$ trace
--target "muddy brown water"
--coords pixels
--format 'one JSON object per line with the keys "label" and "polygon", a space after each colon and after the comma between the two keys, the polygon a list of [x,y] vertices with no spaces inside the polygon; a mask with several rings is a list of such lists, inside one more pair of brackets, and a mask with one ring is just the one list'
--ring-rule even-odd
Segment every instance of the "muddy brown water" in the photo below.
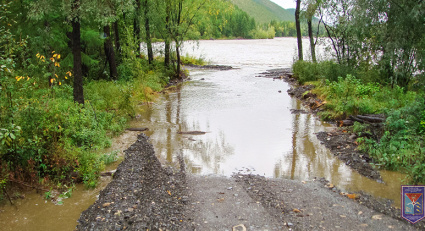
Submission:
{"label": "muddy brown water", "polygon": [[[194,174],[229,176],[237,172],[258,174],[275,178],[288,178],[303,181],[311,180],[315,177],[324,177],[342,190],[357,191],[362,190],[377,197],[393,199],[396,206],[400,206],[400,187],[404,176],[398,172],[380,171],[385,183],[379,183],[362,176],[348,167],[331,154],[315,137],[316,132],[332,129],[331,125],[321,122],[311,114],[291,114],[290,109],[304,109],[299,101],[288,96],[286,92],[290,87],[284,81],[255,77],[269,69],[290,67],[296,50],[296,40],[292,38],[278,38],[271,40],[241,40],[203,41],[186,45],[183,52],[202,57],[214,64],[231,65],[234,69],[225,71],[209,70],[191,70],[192,81],[184,84],[168,94],[162,94],[154,104],[141,106],[139,110],[140,117],[130,122],[130,127],[147,127],[151,130],[145,133],[150,136],[158,157],[163,165],[178,165],[178,155],[183,154],[188,172]],[[100,190],[110,182],[110,177],[103,177],[99,187],[93,190],[86,190],[80,184],[73,193],[71,198],[65,199],[63,205],[57,205],[45,200],[40,194],[27,193],[25,199],[16,201],[14,206],[7,205],[0,207],[0,222],[1,230],[73,230],[81,212],[93,204]],[[128,132],[114,139],[111,150],[124,150],[135,141],[137,132]],[[205,131],[203,135],[178,134],[179,131]],[[117,163],[107,167],[111,170],[117,167]],[[304,41],[306,48],[309,41]]]}

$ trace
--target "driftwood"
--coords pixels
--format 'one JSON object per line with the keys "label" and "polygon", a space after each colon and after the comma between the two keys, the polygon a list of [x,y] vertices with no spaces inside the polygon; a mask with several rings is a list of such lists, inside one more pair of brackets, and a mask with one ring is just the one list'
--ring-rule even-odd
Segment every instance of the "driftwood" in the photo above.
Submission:
{"label": "driftwood", "polygon": [[357,118],[373,123],[381,123],[385,121],[385,118],[383,118],[376,116],[370,116],[362,115],[358,115]]}
{"label": "driftwood", "polygon": [[150,129],[146,128],[128,128],[125,130],[132,131],[146,131]]}
{"label": "driftwood", "polygon": [[354,116],[350,115],[349,118],[354,121],[358,121],[357,122],[369,124],[375,126],[380,126],[384,121],[385,123],[385,117],[382,115],[360,115]]}
{"label": "driftwood", "polygon": [[354,121],[352,120],[341,120],[340,122],[339,120],[339,125],[340,127],[347,126],[352,126],[354,125]]}
{"label": "driftwood", "polygon": [[181,131],[177,132],[177,134],[190,135],[202,135],[206,134],[206,132],[200,131]]}
{"label": "driftwood", "polygon": [[350,114],[349,119],[339,121],[339,125],[340,127],[345,126],[353,126],[355,121],[362,123],[370,124],[375,126],[379,125],[384,122],[385,122],[385,116],[382,114],[368,114],[364,115],[359,115],[355,116],[351,115]]}
{"label": "driftwood", "polygon": [[100,176],[111,176],[116,172],[116,168],[115,170],[109,171],[104,172],[100,173]]}

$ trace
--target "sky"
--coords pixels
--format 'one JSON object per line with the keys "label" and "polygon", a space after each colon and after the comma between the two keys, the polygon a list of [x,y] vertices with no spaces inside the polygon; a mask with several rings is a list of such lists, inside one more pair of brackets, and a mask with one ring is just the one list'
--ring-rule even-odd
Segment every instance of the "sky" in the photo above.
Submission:
{"label": "sky", "polygon": [[295,8],[296,6],[295,0],[269,0],[275,3],[285,9],[291,8]]}

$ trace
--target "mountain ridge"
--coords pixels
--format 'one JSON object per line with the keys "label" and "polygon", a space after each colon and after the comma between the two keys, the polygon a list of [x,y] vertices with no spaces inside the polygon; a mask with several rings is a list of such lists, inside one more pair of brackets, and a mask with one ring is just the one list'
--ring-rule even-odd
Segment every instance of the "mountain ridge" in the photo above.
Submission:
{"label": "mountain ridge", "polygon": [[268,0],[230,0],[231,4],[232,3],[252,17],[259,23],[268,23],[273,20],[280,21],[288,21],[295,22],[295,17],[292,12],[284,9],[280,6],[275,3]]}

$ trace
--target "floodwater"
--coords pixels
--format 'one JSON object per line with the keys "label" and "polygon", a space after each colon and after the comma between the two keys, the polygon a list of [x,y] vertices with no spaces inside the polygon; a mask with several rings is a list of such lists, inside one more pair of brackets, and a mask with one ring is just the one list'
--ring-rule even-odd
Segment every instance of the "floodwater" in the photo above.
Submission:
{"label": "floodwater", "polygon": [[[286,92],[290,87],[283,81],[257,77],[262,72],[275,68],[289,68],[296,53],[296,38],[277,38],[272,40],[234,40],[202,41],[185,45],[183,54],[189,54],[196,57],[202,57],[213,64],[234,66],[234,69],[224,71],[191,69],[191,80],[168,94],[163,94],[154,104],[141,106],[139,111],[140,117],[130,123],[130,127],[149,127],[148,132],[158,157],[164,165],[178,165],[178,155],[183,155],[187,172],[194,174],[231,176],[234,172],[252,173],[270,177],[309,181],[316,177],[323,177],[344,190],[357,191],[362,190],[375,196],[394,200],[396,206],[400,206],[400,187],[403,175],[393,172],[381,171],[385,183],[379,183],[364,177],[352,170],[336,158],[317,140],[315,133],[333,128],[331,125],[321,122],[312,115],[306,114],[292,115],[289,109],[302,109],[300,102],[290,97]],[[70,198],[65,200],[63,206],[47,202],[38,194],[27,195],[26,199],[16,202],[17,206],[5,206],[0,208],[0,224],[3,230],[73,230],[80,213],[94,202],[100,189],[108,183],[109,179],[104,179],[101,186],[95,190],[86,190],[79,185]],[[124,149],[136,139],[136,133],[127,132],[113,142],[119,148]],[[205,135],[180,135],[178,131],[205,131]],[[308,41],[304,41],[304,47],[307,48]],[[108,168],[114,169],[116,165]]]}

